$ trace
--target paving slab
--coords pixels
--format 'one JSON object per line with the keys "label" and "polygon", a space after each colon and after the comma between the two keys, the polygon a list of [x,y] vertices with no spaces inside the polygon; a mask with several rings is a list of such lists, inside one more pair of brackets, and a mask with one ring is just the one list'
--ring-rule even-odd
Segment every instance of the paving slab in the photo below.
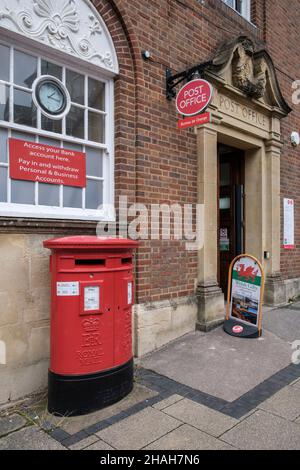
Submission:
{"label": "paving slab", "polygon": [[82,416],[72,417],[55,417],[47,412],[44,418],[55,426],[59,426],[59,427],[72,435],[103,420],[108,419],[117,414],[128,409],[133,406],[157,395],[157,393],[139,384],[135,384],[133,391],[129,395],[119,402],[102,410]]}
{"label": "paving slab", "polygon": [[275,394],[270,398],[259,405],[258,408],[265,410],[282,417],[294,421],[300,414],[300,388],[292,386],[287,386]]}
{"label": "paving slab", "polygon": [[151,407],[148,408],[117,423],[97,433],[98,437],[117,449],[137,450],[142,448],[166,434],[182,424],[179,421],[167,415],[162,412]]}
{"label": "paving slab", "polygon": [[167,398],[158,402],[159,403],[154,404],[153,406],[155,409],[162,410],[176,403],[184,398],[183,396],[176,394],[174,394]]}
{"label": "paving slab", "polygon": [[14,431],[16,431],[26,425],[27,421],[21,416],[17,414],[13,414],[11,415],[5,416],[0,418],[0,437],[8,434]]}
{"label": "paving slab", "polygon": [[90,446],[99,441],[99,437],[98,439],[97,436],[92,436],[94,435],[90,436],[77,443],[70,446],[68,446],[70,450],[82,450]]}
{"label": "paving slab", "polygon": [[84,449],[85,450],[93,451],[91,450],[97,451],[101,450],[102,451],[111,450],[115,450],[115,449],[103,441],[102,440],[98,440],[97,442],[90,446]]}
{"label": "paving slab", "polygon": [[258,410],[222,436],[222,440],[240,449],[247,450],[299,450],[300,446],[300,426],[281,417],[273,415],[262,410]]}
{"label": "paving slab", "polygon": [[184,399],[179,402],[164,409],[164,413],[165,413],[183,422],[191,425],[215,437],[219,436],[229,429],[236,425],[239,421],[219,412],[211,409],[203,405],[194,402],[188,399]]}
{"label": "paving slab", "polygon": [[291,348],[288,343],[265,330],[262,338],[256,339],[245,339],[232,337],[224,332],[222,326],[205,335],[194,332],[190,333],[141,360],[141,365],[145,368],[166,376],[180,383],[184,384],[213,396],[232,402],[271,376],[291,363]]}
{"label": "paving slab", "polygon": [[0,439],[0,450],[66,450],[65,447],[60,444],[46,433],[35,426],[31,426],[18,431]]}
{"label": "paving slab", "polygon": [[292,383],[292,387],[293,386],[300,388],[300,379],[297,379],[296,381]]}
{"label": "paving slab", "polygon": [[183,425],[178,428],[145,447],[144,450],[233,450],[234,448],[228,444],[221,441],[189,425]]}
{"label": "paving slab", "polygon": [[285,341],[292,342],[296,340],[300,340],[300,309],[294,310],[292,305],[291,307],[287,308],[274,309],[267,312],[263,315],[263,327]]}

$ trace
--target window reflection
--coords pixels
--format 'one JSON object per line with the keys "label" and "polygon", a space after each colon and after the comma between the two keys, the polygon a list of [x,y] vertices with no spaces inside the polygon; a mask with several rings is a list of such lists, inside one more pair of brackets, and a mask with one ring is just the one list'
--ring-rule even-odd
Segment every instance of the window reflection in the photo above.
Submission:
{"label": "window reflection", "polygon": [[0,167],[0,202],[6,202],[7,200],[7,168],[4,168]]}
{"label": "window reflection", "polygon": [[37,114],[35,105],[33,104],[31,92],[27,92],[15,89],[14,92],[14,122],[19,124],[28,125],[26,126],[36,127],[36,116]]}
{"label": "window reflection", "polygon": [[86,194],[86,208],[89,209],[98,209],[99,206],[103,204],[103,185],[102,181],[89,180],[87,181]]}
{"label": "window reflection", "polygon": [[40,205],[53,206],[59,206],[59,186],[50,184],[39,183],[39,203]]}
{"label": "window reflection", "polygon": [[105,123],[105,116],[101,114],[96,113],[89,111],[88,126],[88,139],[92,141],[103,143],[104,141],[104,137],[105,131],[104,127]]}
{"label": "window reflection", "polygon": [[66,120],[66,133],[71,136],[83,139],[84,137],[84,110],[80,108],[73,106],[72,106]]}
{"label": "window reflection", "polygon": [[8,130],[6,129],[0,128],[0,162],[7,162],[8,158]]}
{"label": "window reflection", "polygon": [[9,47],[4,46],[0,44],[0,65],[1,63],[0,72],[0,79],[8,82],[9,81],[10,59],[10,51]]}
{"label": "window reflection", "polygon": [[42,129],[50,132],[61,133],[62,131],[62,120],[54,120],[47,117],[42,114],[41,117],[41,127]]}
{"label": "window reflection", "polygon": [[19,51],[15,50],[14,55],[14,83],[24,87],[31,88],[34,81],[37,77],[37,58]]}
{"label": "window reflection", "polygon": [[0,120],[9,121],[9,102],[10,104],[9,97],[9,86],[0,84]]}
{"label": "window reflection", "polygon": [[105,109],[105,84],[94,79],[89,78],[88,83],[88,106],[95,109],[104,111]]}
{"label": "window reflection", "polygon": [[12,203],[23,204],[29,204],[34,205],[35,203],[35,184],[34,182],[24,181],[12,180],[11,183],[11,199]]}
{"label": "window reflection", "polygon": [[82,188],[67,186],[66,187],[65,185],[63,194],[63,198],[64,204],[63,202],[64,207],[75,208],[82,207]]}
{"label": "window reflection", "polygon": [[102,151],[97,149],[90,148],[86,148],[86,165],[87,175],[97,177],[102,177],[103,173],[103,168]]}
{"label": "window reflection", "polygon": [[68,70],[67,69],[66,80],[66,85],[67,87],[71,97],[71,101],[75,103],[84,105],[84,76],[75,72]]}
{"label": "window reflection", "polygon": [[42,60],[41,63],[41,74],[44,75],[50,75],[62,80],[62,67],[52,63],[45,60]]}

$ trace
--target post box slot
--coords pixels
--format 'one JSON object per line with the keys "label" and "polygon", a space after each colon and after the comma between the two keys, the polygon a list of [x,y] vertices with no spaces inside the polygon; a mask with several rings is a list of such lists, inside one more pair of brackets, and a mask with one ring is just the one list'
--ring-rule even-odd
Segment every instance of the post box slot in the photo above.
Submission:
{"label": "post box slot", "polygon": [[105,264],[105,259],[76,259],[75,261],[75,265],[80,266],[97,266],[101,265],[104,266]]}
{"label": "post box slot", "polygon": [[121,262],[123,263],[121,264],[131,264],[132,262],[132,258],[122,258]]}

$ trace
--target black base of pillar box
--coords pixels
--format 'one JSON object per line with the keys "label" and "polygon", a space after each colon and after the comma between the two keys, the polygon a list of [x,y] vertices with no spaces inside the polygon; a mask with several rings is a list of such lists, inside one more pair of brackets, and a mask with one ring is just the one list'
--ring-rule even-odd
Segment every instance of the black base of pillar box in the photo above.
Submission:
{"label": "black base of pillar box", "polygon": [[116,368],[107,371],[82,376],[59,375],[49,371],[48,380],[48,409],[51,414],[62,416],[77,416],[87,414],[101,409],[111,405],[119,401],[131,392],[133,388],[133,359],[125,364]]}
{"label": "black base of pillar box", "polygon": [[[257,338],[261,336],[261,334],[258,328],[254,325],[246,324],[233,319],[228,319],[230,320],[225,320],[223,328],[225,332],[232,336],[244,338]],[[235,333],[232,329],[236,326],[241,326],[243,327],[243,331],[239,333]]]}

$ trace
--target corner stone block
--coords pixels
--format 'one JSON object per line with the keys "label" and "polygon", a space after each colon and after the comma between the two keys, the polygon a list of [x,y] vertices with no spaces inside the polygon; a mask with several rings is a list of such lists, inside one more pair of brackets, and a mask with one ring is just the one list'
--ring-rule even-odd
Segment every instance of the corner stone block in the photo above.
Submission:
{"label": "corner stone block", "polygon": [[135,356],[140,357],[160,347],[177,338],[194,330],[197,316],[197,307],[195,299],[185,298],[164,301],[147,304],[136,305],[134,310],[135,320]]}

